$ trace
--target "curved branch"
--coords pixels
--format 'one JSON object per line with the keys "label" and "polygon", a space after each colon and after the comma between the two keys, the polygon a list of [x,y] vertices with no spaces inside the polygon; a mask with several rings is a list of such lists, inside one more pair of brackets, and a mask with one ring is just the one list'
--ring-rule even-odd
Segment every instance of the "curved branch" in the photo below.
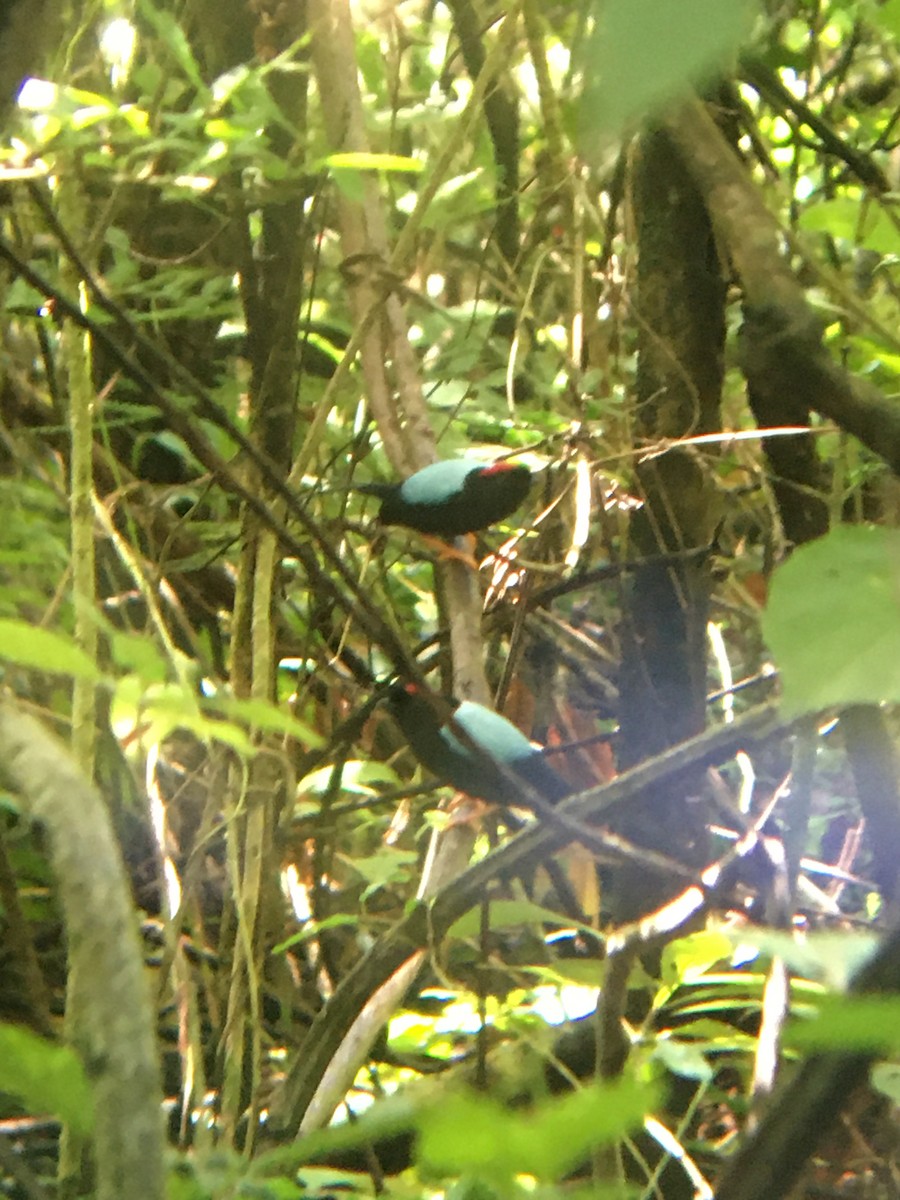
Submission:
{"label": "curved branch", "polygon": [[66,925],[71,975],[75,982],[70,998],[80,1022],[72,1034],[92,1082],[96,1101],[95,1143],[98,1200],[162,1200],[164,1190],[162,1096],[156,1050],[155,1023],[146,984],[136,920],[129,900],[129,887],[108,816],[99,794],[87,783],[60,744],[35,720],[8,707],[0,708],[0,774],[21,798],[28,813],[45,824],[51,837],[51,854]]}
{"label": "curved branch", "polygon": [[708,205],[719,240],[739,274],[744,294],[745,322],[741,337],[741,363],[749,386],[765,393],[776,388],[782,397],[789,397],[790,413],[803,406],[828,417],[883,459],[896,472],[900,472],[900,409],[866,381],[855,378],[833,361],[821,341],[821,325],[781,252],[783,231],[768,210],[703,105],[695,100],[683,106],[665,121]]}

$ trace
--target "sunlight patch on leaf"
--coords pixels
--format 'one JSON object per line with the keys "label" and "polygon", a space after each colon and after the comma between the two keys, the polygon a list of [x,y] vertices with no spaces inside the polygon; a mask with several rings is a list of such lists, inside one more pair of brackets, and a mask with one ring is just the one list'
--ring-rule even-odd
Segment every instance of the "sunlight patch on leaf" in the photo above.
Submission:
{"label": "sunlight patch on leaf", "polygon": [[890,1099],[894,1105],[900,1104],[900,1063],[878,1063],[873,1066],[870,1076],[871,1085]]}
{"label": "sunlight patch on leaf", "polygon": [[101,121],[121,117],[136,134],[143,135],[149,131],[149,118],[146,111],[131,104],[119,105],[104,95],[68,86],[62,86],[43,79],[29,78],[20,89],[17,99],[18,107],[43,122],[39,127],[43,138],[49,138],[67,125],[76,130],[87,128]]}
{"label": "sunlight patch on leaf", "polygon": [[377,170],[391,172],[413,172],[420,173],[425,169],[425,165],[421,160],[411,157],[384,153],[364,152],[342,152],[328,155],[323,162],[333,170]]}
{"label": "sunlight patch on leaf", "polygon": [[59,85],[47,80],[32,77],[26,80],[18,94],[18,106],[28,112],[40,113],[53,112],[70,116],[80,110],[88,108],[100,110],[106,115],[112,114],[118,108],[109,98],[101,94],[65,85]]}
{"label": "sunlight patch on leaf", "polygon": [[724,959],[730,960],[732,953],[732,942],[722,931],[706,930],[680,938],[668,944],[663,952],[661,963],[661,980],[670,987],[695,980],[712,966]]}
{"label": "sunlight patch on leaf", "polygon": [[241,64],[216,77],[211,86],[212,98],[217,105],[222,106],[232,99],[233,95],[247,81],[251,74],[250,69],[246,64]]}

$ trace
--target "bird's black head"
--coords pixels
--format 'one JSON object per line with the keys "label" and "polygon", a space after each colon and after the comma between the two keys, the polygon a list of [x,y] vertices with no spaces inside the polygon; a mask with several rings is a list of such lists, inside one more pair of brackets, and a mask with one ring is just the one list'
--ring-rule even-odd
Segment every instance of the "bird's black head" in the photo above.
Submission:
{"label": "bird's black head", "polygon": [[395,677],[388,685],[386,696],[388,706],[392,708],[401,707],[412,702],[416,697],[421,698],[420,690],[414,682]]}
{"label": "bird's black head", "polygon": [[[422,688],[412,680],[398,678],[389,684],[387,692],[387,705],[393,715],[402,723],[401,718],[422,720],[433,726],[440,725],[452,709],[452,704],[424,693]],[[446,713],[442,711],[446,704]]]}

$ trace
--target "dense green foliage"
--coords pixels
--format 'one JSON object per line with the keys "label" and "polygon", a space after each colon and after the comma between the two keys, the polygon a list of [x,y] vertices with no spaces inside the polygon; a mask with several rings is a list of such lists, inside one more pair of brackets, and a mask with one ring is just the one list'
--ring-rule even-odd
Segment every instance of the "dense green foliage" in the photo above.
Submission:
{"label": "dense green foliage", "polygon": [[[780,1197],[810,1167],[817,1140],[876,1063],[848,1118],[854,1157],[836,1138],[819,1154],[819,1183],[886,1186],[896,1168],[882,1135],[896,1091],[898,953],[890,921],[900,885],[900,774],[896,752],[900,611],[897,225],[900,0],[788,0],[784,4],[594,0],[565,4],[347,6],[331,3],[16,0],[0,9],[0,609],[0,1196],[80,1195],[154,1197],[200,1198],[365,1195],[476,1197]],[[415,681],[426,714],[446,720],[452,697],[493,707],[548,750],[526,777],[558,804],[492,808],[429,781],[384,700],[396,679]],[[534,478],[476,538],[439,542],[376,520],[386,485],[456,457],[524,462]],[[129,889],[107,868],[72,778],[93,780],[122,854],[141,941],[113,946],[159,1054],[134,1045],[134,1086],[114,1109],[109,1075],[125,1033],[98,1003],[97,948],[76,918]],[[56,748],[16,722],[26,711],[70,745],[76,775]],[[164,1105],[166,1141],[133,1143]],[[97,843],[96,889],[81,846]]]}

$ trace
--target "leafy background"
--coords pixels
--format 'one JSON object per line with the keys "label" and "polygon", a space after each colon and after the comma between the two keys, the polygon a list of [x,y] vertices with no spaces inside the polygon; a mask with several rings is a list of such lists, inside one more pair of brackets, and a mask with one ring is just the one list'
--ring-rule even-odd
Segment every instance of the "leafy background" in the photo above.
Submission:
{"label": "leafy background", "polygon": [[[897,76],[899,0],[649,3],[371,5],[17,1],[0,9],[0,345],[0,656],[4,664],[0,841],[0,1182],[4,1195],[229,1196],[431,1195],[750,1196],[893,1195],[897,955],[889,930],[900,841],[896,754],[897,646]],[[544,744],[575,789],[602,788],[546,826],[468,803],[426,779],[377,699],[382,680],[418,669],[436,690],[491,703]],[[536,472],[528,503],[455,554],[375,522],[372,500],[352,490],[464,452],[486,462],[513,452]],[[852,1095],[846,1122],[812,1158],[818,1136]]]}

